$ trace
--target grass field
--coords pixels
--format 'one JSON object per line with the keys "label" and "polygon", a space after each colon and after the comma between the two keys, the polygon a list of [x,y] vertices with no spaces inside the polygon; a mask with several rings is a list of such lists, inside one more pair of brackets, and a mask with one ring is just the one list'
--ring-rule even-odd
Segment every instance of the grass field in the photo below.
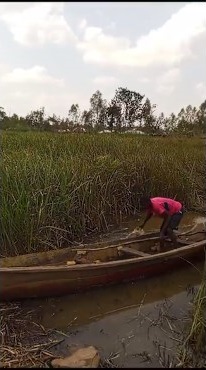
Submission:
{"label": "grass field", "polygon": [[162,196],[175,197],[183,202],[188,210],[204,209],[204,175],[205,171],[204,144],[203,139],[193,138],[179,138],[145,137],[129,134],[125,135],[115,134],[67,134],[7,132],[1,135],[2,140],[1,181],[2,192],[1,211],[1,255],[6,256],[61,247],[89,232],[97,232],[105,230],[111,222],[119,223],[124,216],[136,214],[141,208],[139,201],[141,195],[150,194],[154,196]]}

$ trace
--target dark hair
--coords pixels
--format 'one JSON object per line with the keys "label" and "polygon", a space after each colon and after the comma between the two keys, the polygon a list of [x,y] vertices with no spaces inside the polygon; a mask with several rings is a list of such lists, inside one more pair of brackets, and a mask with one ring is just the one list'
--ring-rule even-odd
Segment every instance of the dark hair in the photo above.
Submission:
{"label": "dark hair", "polygon": [[148,208],[151,204],[151,197],[149,196],[143,196],[141,199],[141,204],[143,208]]}

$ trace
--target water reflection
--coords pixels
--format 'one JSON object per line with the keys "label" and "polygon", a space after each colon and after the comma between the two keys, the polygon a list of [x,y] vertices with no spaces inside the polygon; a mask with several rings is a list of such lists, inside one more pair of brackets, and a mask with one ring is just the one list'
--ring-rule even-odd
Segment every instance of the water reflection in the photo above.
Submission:
{"label": "water reflection", "polygon": [[[203,269],[203,263],[197,263],[194,268],[190,265],[186,268],[171,272],[162,276],[135,282],[122,284],[113,286],[108,286],[95,289],[82,293],[68,295],[68,296],[43,299],[36,299],[32,301],[32,308],[38,312],[38,319],[45,327],[52,328],[58,328],[62,330],[66,330],[69,323],[76,327],[97,320],[111,314],[137,307],[142,304],[154,303],[171,297],[186,290],[188,286],[194,286],[200,283]],[[31,300],[23,302],[25,307],[31,305]]]}

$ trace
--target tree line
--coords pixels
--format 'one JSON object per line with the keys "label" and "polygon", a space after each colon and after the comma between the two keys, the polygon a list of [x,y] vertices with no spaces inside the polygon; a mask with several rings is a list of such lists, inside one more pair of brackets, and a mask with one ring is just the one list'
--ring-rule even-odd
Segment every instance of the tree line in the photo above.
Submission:
{"label": "tree line", "polygon": [[197,108],[190,105],[181,109],[177,116],[173,113],[167,117],[163,113],[155,115],[156,105],[151,103],[149,99],[135,91],[120,87],[116,90],[113,98],[108,102],[103,98],[102,93],[98,90],[94,93],[90,99],[90,109],[81,111],[78,104],[72,104],[65,119],[54,114],[51,116],[46,116],[44,107],[37,110],[32,111],[24,117],[15,114],[8,116],[3,107],[0,107],[0,128],[4,130],[34,130],[58,132],[99,132],[107,130],[114,132],[127,132],[135,129],[147,134],[158,135],[181,134],[190,136],[195,135],[201,135],[206,133],[206,100]]}

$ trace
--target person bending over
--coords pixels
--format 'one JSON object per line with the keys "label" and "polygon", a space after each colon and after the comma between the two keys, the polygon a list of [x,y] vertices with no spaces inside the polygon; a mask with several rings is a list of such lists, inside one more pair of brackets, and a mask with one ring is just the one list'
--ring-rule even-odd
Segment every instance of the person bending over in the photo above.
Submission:
{"label": "person bending over", "polygon": [[160,230],[160,244],[158,249],[157,247],[157,251],[160,252],[164,246],[164,241],[166,237],[170,238],[176,248],[177,242],[177,238],[173,230],[177,230],[180,222],[183,216],[183,205],[179,202],[173,199],[160,197],[144,197],[142,201],[144,207],[147,211],[146,217],[144,221],[139,227],[143,229],[147,221],[154,215],[160,216],[163,220]]}

